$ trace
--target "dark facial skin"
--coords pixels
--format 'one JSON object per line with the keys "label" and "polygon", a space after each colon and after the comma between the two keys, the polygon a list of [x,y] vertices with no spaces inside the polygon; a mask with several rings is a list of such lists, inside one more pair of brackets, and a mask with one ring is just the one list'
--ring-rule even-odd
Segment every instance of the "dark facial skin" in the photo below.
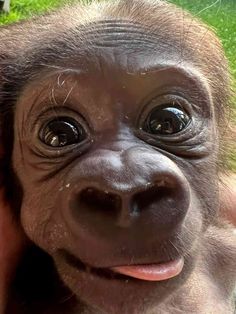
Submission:
{"label": "dark facial skin", "polygon": [[[109,15],[104,5],[102,17],[93,20],[92,13],[88,26],[72,25],[63,35],[52,40],[49,35],[44,41],[50,43],[50,50],[42,46],[42,38],[35,39],[35,48],[27,49],[22,45],[22,68],[11,76],[22,76],[22,82],[15,84],[14,123],[14,138],[11,153],[14,176],[19,183],[14,192],[20,201],[12,206],[20,209],[20,218],[25,232],[32,242],[50,255],[54,262],[60,278],[74,295],[73,302],[67,301],[65,313],[100,313],[104,314],[129,313],[133,314],[172,313],[177,309],[183,313],[212,313],[233,313],[232,294],[235,278],[233,263],[236,253],[233,231],[216,223],[219,206],[217,162],[221,138],[218,126],[222,103],[227,99],[227,74],[224,70],[224,61],[220,48],[217,54],[223,68],[215,68],[214,48],[208,57],[202,52],[196,52],[196,47],[201,36],[180,41],[178,28],[175,35],[170,33],[171,19],[152,31],[148,30],[149,16],[151,20],[151,5],[143,1],[145,19],[128,19],[125,13],[123,18],[115,12],[119,9],[116,4]],[[184,262],[183,268],[177,276],[161,281],[147,281],[115,273],[110,268],[127,265],[160,264],[180,259]],[[58,313],[65,309],[53,309],[46,301],[40,313]],[[209,38],[201,43],[204,48],[211,39],[213,45],[220,45],[210,31]],[[165,5],[160,10],[181,14],[171,6]],[[217,81],[222,77],[226,83],[216,89]],[[209,298],[204,301],[204,292],[209,290]],[[123,1],[123,9],[129,11],[129,5]],[[199,24],[191,21],[193,30]],[[70,17],[77,18],[71,9]],[[202,60],[201,66],[196,65]]]}

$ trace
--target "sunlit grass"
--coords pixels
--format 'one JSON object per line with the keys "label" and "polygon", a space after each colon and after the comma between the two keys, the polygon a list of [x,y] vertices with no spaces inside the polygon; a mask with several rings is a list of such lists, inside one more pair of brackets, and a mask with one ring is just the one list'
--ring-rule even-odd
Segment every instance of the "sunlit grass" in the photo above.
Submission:
{"label": "sunlit grass", "polygon": [[11,3],[11,10],[9,14],[4,13],[0,15],[0,24],[3,24],[15,22],[21,19],[24,19],[36,14],[40,14],[54,7],[55,7],[59,6],[62,2],[62,0],[12,0]]}

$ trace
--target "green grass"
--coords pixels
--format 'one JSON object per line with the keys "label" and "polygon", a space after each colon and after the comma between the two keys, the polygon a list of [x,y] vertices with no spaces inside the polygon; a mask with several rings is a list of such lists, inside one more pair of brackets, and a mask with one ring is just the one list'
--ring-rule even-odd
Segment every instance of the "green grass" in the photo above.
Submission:
{"label": "green grass", "polygon": [[[204,20],[205,22],[213,27],[221,39],[226,52],[234,79],[234,86],[236,91],[236,0],[168,0],[171,2],[183,7],[191,12],[196,16]],[[28,18],[34,15],[42,13],[58,6],[64,3],[68,2],[68,0],[11,0],[11,10],[10,14],[0,14],[0,25],[14,22],[23,19]],[[235,150],[233,150],[231,159],[231,167],[235,172],[236,168],[236,155]],[[234,109],[234,118],[233,120],[235,126],[236,124],[236,98],[233,102]]]}
{"label": "green grass", "polygon": [[47,11],[52,8],[59,6],[62,2],[62,0],[12,0],[11,3],[11,9],[10,14],[1,14],[0,17],[0,26],[1,24],[12,23],[18,21],[18,20],[27,18],[33,15],[40,14]]}

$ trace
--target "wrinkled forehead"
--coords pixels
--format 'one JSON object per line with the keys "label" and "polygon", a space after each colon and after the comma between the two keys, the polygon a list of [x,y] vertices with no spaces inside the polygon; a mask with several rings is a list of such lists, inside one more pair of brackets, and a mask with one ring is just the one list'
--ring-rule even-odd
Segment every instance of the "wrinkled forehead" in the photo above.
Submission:
{"label": "wrinkled forehead", "polygon": [[110,62],[113,62],[121,67],[127,66],[127,70],[131,70],[130,65],[139,64],[140,67],[148,67],[150,62],[152,63],[155,60],[159,60],[159,62],[164,64],[171,61],[180,62],[182,57],[179,53],[178,47],[176,47],[182,43],[177,43],[177,39],[168,43],[167,34],[160,24],[160,29],[154,31],[146,26],[134,21],[118,20],[105,20],[99,22],[90,24],[85,27],[81,27],[79,31],[82,35],[84,47],[89,55],[95,54],[102,59],[105,57],[112,56]]}
{"label": "wrinkled forehead", "polygon": [[139,68],[141,71],[156,65],[160,66],[168,64],[172,65],[186,62],[187,49],[183,41],[179,41],[177,36],[170,36],[167,31],[166,27],[160,23],[159,27],[154,30],[135,21],[122,19],[110,19],[108,20],[102,20],[83,25],[79,25],[68,30],[64,33],[50,41],[45,43],[40,43],[35,55],[35,53],[31,55],[32,63],[36,60],[37,63],[60,65],[75,68],[74,66],[89,70],[90,66],[93,71],[98,68],[109,66],[132,72],[135,68]]}
{"label": "wrinkled forehead", "polygon": [[154,29],[138,22],[126,19],[106,19],[91,23],[82,26],[78,26],[76,29],[83,42],[90,46],[90,45],[97,48],[106,48],[104,47],[111,48],[125,48],[136,51],[139,48],[146,48],[140,51],[147,50],[151,50],[155,48],[158,44],[163,46],[167,39],[165,32],[164,25],[159,25],[158,29]]}

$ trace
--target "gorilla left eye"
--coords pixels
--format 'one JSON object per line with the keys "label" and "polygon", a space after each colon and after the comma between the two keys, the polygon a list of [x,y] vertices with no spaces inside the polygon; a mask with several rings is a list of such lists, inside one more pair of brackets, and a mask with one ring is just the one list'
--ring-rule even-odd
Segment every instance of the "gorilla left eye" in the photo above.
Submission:
{"label": "gorilla left eye", "polygon": [[81,124],[74,120],[74,119],[67,117],[59,117],[49,122],[41,129],[40,134],[40,140],[47,145],[53,147],[62,147],[73,144],[82,142],[86,137],[86,134],[84,129]]}
{"label": "gorilla left eye", "polygon": [[159,106],[153,109],[146,119],[144,129],[148,133],[156,135],[170,135],[178,133],[185,129],[189,124],[191,120],[190,116],[181,108],[170,106],[172,105],[162,105],[164,106]]}

